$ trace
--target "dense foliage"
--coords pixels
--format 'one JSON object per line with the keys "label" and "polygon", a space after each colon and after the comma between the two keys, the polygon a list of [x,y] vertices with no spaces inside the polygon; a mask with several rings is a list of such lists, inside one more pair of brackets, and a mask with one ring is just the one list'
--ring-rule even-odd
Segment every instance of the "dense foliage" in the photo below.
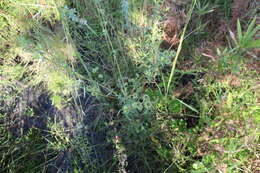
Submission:
{"label": "dense foliage", "polygon": [[130,172],[191,172],[195,173],[212,172],[258,172],[260,155],[259,146],[260,101],[259,22],[259,2],[253,0],[108,0],[0,0],[0,172],[119,172],[123,173]]}

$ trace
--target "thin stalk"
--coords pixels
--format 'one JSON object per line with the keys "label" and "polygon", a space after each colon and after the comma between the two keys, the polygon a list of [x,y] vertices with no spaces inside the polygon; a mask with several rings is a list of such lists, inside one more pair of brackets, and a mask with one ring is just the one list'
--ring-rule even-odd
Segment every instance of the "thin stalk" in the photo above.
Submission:
{"label": "thin stalk", "polygon": [[[113,56],[114,62],[118,71],[119,77],[119,79],[121,83],[122,87],[120,88],[122,92],[126,97],[127,94],[125,86],[124,88],[123,76],[118,62],[117,58],[113,52]],[[115,50],[110,37],[108,33],[106,31],[105,36],[105,38],[108,42],[109,43],[108,46],[111,50],[112,52],[115,51]],[[99,14],[99,16],[101,20],[101,24],[104,30],[107,31],[108,31],[107,26],[104,24],[106,20],[104,14],[103,15],[100,11]],[[100,5],[99,3],[95,3],[95,4],[97,8],[97,9],[101,9],[99,5]]]}
{"label": "thin stalk", "polygon": [[191,18],[192,12],[193,14],[194,7],[196,3],[197,0],[193,0],[192,3],[192,4],[189,10],[188,15],[187,21],[183,30],[178,47],[175,57],[172,64],[171,72],[168,82],[166,92],[166,96],[168,95],[170,86],[173,78],[176,66],[177,61],[180,54],[182,48],[182,44],[184,39],[185,33],[187,29],[187,27]]}

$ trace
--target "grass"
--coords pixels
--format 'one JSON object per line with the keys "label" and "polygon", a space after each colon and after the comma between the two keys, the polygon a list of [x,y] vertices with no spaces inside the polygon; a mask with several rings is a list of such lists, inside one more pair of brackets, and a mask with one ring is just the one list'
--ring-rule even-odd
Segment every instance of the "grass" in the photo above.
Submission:
{"label": "grass", "polygon": [[177,61],[180,54],[181,49],[187,27],[190,20],[191,16],[193,12],[194,7],[196,3],[196,0],[195,0],[191,2],[193,3],[192,4],[188,13],[187,22],[185,25],[181,36],[179,45],[177,50],[176,55],[172,64],[172,67],[170,76],[168,81],[166,93],[168,94],[169,90],[172,80],[174,73],[174,69],[175,71]]}
{"label": "grass", "polygon": [[[259,64],[257,50],[260,46],[257,37],[260,28],[255,7],[256,1],[251,1],[246,14],[241,14],[234,25],[234,2],[221,0],[213,1],[198,0],[184,1],[179,6],[177,1],[170,4],[162,0],[114,0],[108,1],[86,0],[79,1],[27,0],[0,1],[0,124],[0,172],[160,172],[192,172],[196,173],[211,172],[259,172],[259,119],[260,115],[259,94],[259,71],[253,64]],[[162,42],[170,36],[172,43]]]}

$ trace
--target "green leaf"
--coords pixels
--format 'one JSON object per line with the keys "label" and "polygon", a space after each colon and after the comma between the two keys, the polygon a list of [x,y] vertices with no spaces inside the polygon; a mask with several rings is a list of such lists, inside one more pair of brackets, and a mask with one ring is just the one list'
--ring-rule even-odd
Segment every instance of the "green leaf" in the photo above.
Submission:
{"label": "green leaf", "polygon": [[180,100],[176,98],[176,100],[177,100],[182,104],[187,107],[191,110],[197,113],[198,113],[200,112],[193,107]]}
{"label": "green leaf", "polygon": [[256,26],[253,30],[253,32],[252,30],[249,34],[248,32],[248,37],[253,38],[253,37],[260,29],[260,25]]}
{"label": "green leaf", "polygon": [[180,113],[182,110],[182,105],[179,101],[174,99],[174,100],[169,101],[169,107],[170,111],[176,113]]}
{"label": "green leaf", "polygon": [[252,32],[256,22],[256,17],[254,17],[254,18],[249,25],[246,33],[248,33]]}
{"label": "green leaf", "polygon": [[244,36],[243,35],[244,39],[244,42],[245,44],[251,40],[252,40],[253,37],[259,28],[257,26],[254,30],[254,27],[256,22],[256,18],[254,18],[249,25],[247,30]]}
{"label": "green leaf", "polygon": [[63,108],[62,107],[62,97],[58,95],[54,95],[51,97],[52,103],[54,106],[55,106],[59,109]]}
{"label": "green leaf", "polygon": [[239,19],[237,21],[237,27],[238,37],[240,44],[242,41],[242,37],[243,39],[241,25]]}
{"label": "green leaf", "polygon": [[260,109],[259,109],[254,113],[254,117],[257,124],[259,124],[260,122]]}
{"label": "green leaf", "polygon": [[245,48],[260,48],[260,39],[256,40],[254,40],[245,45]]}
{"label": "green leaf", "polygon": [[239,41],[239,45],[244,48],[254,48],[259,47],[259,41],[255,40],[253,40],[254,35],[259,31],[260,27],[259,25],[255,27],[256,20],[256,16],[250,23],[245,34],[243,36],[241,24],[238,18],[237,23],[237,32]]}

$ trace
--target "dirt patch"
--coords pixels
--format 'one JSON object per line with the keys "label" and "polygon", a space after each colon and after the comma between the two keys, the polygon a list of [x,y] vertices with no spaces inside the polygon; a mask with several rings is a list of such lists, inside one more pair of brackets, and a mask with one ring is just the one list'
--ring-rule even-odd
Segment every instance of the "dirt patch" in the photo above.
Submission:
{"label": "dirt patch", "polygon": [[229,86],[234,88],[242,86],[241,85],[241,79],[239,78],[240,77],[235,75],[229,74],[223,76],[219,76],[217,80],[218,82],[227,84]]}
{"label": "dirt patch", "polygon": [[187,1],[182,1],[182,3],[178,1],[171,1],[169,0],[164,2],[161,8],[163,10],[168,9],[165,16],[166,16],[166,18],[163,22],[163,29],[164,33],[163,36],[163,40],[159,47],[162,49],[168,49],[177,48],[178,44],[180,40],[179,39],[182,27],[183,27],[186,15],[185,14],[183,10],[182,11],[180,5],[183,5],[187,3]]}
{"label": "dirt patch", "polygon": [[179,35],[181,31],[180,19],[178,17],[170,16],[172,17],[168,17],[168,18],[164,23],[164,30],[163,41],[160,46],[160,47],[165,49],[174,48],[176,47],[180,40],[179,39]]}
{"label": "dirt patch", "polygon": [[243,18],[247,12],[249,4],[250,1],[248,0],[234,0],[233,4],[232,5],[232,20],[231,25],[234,30],[235,30],[236,26],[237,20]]}
{"label": "dirt patch", "polygon": [[[179,79],[176,82],[176,88],[173,92],[173,95],[179,99],[183,101],[183,102],[196,109],[198,108],[198,102],[195,95],[200,92],[202,92],[197,89],[198,82],[201,78],[202,79],[205,74],[206,73],[200,72],[196,72],[198,73],[186,74],[178,74],[177,72],[175,76]],[[187,127],[190,128],[191,128],[195,127],[198,123],[200,116],[199,118],[199,114],[193,111],[188,108],[187,107],[184,111],[184,114],[189,115],[189,116],[184,117],[184,119],[187,123]]]}

